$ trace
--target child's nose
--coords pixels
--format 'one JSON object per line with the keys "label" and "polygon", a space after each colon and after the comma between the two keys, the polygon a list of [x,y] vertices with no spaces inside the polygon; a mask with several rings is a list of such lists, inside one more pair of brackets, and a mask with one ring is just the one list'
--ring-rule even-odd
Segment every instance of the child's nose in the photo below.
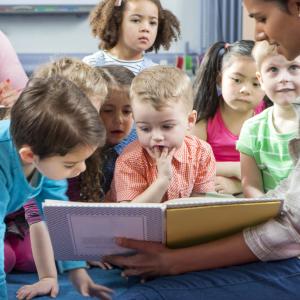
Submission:
{"label": "child's nose", "polygon": [[148,21],[145,21],[141,23],[141,31],[145,32],[149,32],[150,28],[150,25]]}
{"label": "child's nose", "polygon": [[163,136],[163,135],[160,130],[154,130],[152,134],[152,137],[154,141],[159,142],[157,141],[162,141],[164,137]]}
{"label": "child's nose", "polygon": [[248,91],[250,91],[249,87],[245,84],[241,87],[240,92],[240,93],[245,94],[249,94],[250,92]]}
{"label": "child's nose", "polygon": [[86,166],[85,162],[80,162],[82,163],[79,163],[76,169],[76,173],[80,174],[86,170]]}

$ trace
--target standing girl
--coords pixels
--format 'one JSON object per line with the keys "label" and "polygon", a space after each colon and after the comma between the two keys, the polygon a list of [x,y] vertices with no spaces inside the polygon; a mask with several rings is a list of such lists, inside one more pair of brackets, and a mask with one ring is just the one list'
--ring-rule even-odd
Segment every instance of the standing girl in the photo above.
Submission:
{"label": "standing girl", "polygon": [[256,76],[256,66],[251,54],[254,45],[254,41],[241,40],[233,44],[229,44],[222,42],[217,42],[209,48],[200,67],[194,86],[195,92],[195,99],[194,108],[198,114],[194,134],[209,143],[213,150],[217,163],[216,191],[220,193],[231,194],[237,194],[242,192],[241,184],[240,163],[240,156],[235,147],[242,126],[245,121],[261,111],[264,107],[264,102],[260,102],[264,95]]}
{"label": "standing girl", "polygon": [[177,41],[180,34],[180,25],[178,19],[169,11],[163,8],[159,0],[104,0],[99,3],[92,12],[90,16],[90,23],[93,35],[101,40],[100,47],[101,50],[83,59],[88,64],[94,66],[99,66],[111,64],[122,65],[132,71],[135,75],[145,68],[154,65],[152,61],[144,56],[144,52],[149,52],[153,50],[158,51],[162,45],[166,50],[169,49],[172,41]]}

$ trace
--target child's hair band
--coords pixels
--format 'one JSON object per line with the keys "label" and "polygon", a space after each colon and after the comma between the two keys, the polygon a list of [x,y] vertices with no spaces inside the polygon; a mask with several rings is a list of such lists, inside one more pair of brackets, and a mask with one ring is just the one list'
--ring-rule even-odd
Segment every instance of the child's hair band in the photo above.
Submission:
{"label": "child's hair band", "polygon": [[119,7],[120,6],[122,5],[122,0],[116,0],[115,2],[115,6]]}
{"label": "child's hair band", "polygon": [[225,43],[224,47],[227,51],[231,45],[229,44],[231,43]]}

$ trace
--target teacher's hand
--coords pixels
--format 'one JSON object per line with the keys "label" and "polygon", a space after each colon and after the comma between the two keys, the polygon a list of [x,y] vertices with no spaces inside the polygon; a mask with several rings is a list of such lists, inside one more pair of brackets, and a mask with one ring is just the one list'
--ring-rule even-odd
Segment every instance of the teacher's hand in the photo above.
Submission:
{"label": "teacher's hand", "polygon": [[123,238],[117,238],[116,241],[119,246],[137,251],[137,253],[130,256],[115,255],[111,256],[107,256],[102,259],[109,263],[117,266],[124,269],[122,275],[126,277],[129,276],[140,276],[144,280],[159,276],[165,275],[169,275],[171,270],[171,254],[173,250],[169,249],[160,243],[144,241],[141,241]]}

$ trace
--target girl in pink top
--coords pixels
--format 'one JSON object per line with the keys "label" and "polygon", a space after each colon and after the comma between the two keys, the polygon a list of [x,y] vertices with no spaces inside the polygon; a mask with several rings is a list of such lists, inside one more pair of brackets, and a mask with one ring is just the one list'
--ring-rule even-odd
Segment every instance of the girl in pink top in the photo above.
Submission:
{"label": "girl in pink top", "polygon": [[242,192],[240,178],[240,157],[235,145],[244,121],[263,110],[266,106],[265,101],[259,101],[263,98],[264,94],[256,77],[256,66],[251,54],[254,45],[253,41],[242,40],[232,44],[228,44],[223,42],[217,42],[210,47],[204,57],[196,78],[194,86],[195,92],[195,96],[194,109],[198,112],[197,123],[193,133],[200,138],[207,141],[212,147],[217,163],[217,175],[215,187],[217,192],[227,194],[238,194]]}
{"label": "girl in pink top", "polygon": [[15,102],[19,95],[21,91],[25,86],[28,80],[28,79],[24,71],[15,51],[13,47],[5,35],[0,30],[0,106],[10,107]]}

